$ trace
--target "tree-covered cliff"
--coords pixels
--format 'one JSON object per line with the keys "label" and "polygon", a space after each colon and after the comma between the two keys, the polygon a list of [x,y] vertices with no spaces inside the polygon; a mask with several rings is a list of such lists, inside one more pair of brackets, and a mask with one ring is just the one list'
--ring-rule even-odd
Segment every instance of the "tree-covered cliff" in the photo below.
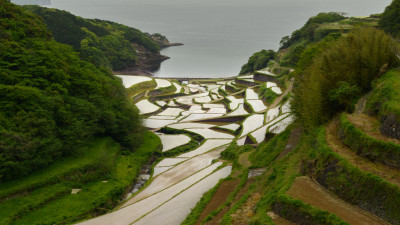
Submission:
{"label": "tree-covered cliff", "polygon": [[43,18],[44,22],[56,41],[73,46],[73,48],[81,53],[81,57],[99,66],[103,66],[115,70],[120,70],[134,66],[139,59],[136,46],[152,54],[159,55],[160,47],[149,34],[144,33],[137,29],[113,22],[95,19],[87,19],[76,16],[66,11],[35,6],[25,6],[23,7]]}
{"label": "tree-covered cliff", "polygon": [[47,166],[62,157],[70,154],[94,137],[99,136],[111,136],[128,149],[132,149],[139,144],[142,130],[139,119],[137,109],[127,100],[125,90],[120,80],[116,78],[107,70],[81,59],[79,54],[70,46],[56,42],[48,31],[46,26],[39,17],[5,0],[0,0],[0,172],[0,180],[13,179],[30,173],[34,170]]}

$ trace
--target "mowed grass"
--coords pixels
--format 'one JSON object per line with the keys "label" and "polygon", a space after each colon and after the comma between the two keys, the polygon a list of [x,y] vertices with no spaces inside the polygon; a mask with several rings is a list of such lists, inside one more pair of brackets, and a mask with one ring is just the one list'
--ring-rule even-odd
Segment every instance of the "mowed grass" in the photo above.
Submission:
{"label": "mowed grass", "polygon": [[[0,224],[50,224],[71,223],[100,214],[112,209],[121,199],[126,190],[133,182],[139,173],[141,168],[148,160],[153,153],[161,149],[161,142],[157,136],[150,132],[145,132],[143,139],[143,144],[132,153],[127,153],[121,154],[119,144],[108,138],[97,140],[89,149],[87,154],[82,155],[86,160],[78,158],[66,160],[77,167],[80,165],[84,167],[83,161],[87,161],[97,162],[98,166],[77,174],[68,176],[59,182],[52,185],[50,184],[34,190],[25,196],[15,197],[5,201],[0,204]],[[60,172],[62,167],[71,167],[71,165],[64,162],[57,165]],[[72,188],[77,188],[82,189],[78,194],[72,195],[71,192]],[[90,177],[83,180],[75,177]],[[49,173],[54,176],[56,173]],[[39,176],[35,174],[34,177]]]}

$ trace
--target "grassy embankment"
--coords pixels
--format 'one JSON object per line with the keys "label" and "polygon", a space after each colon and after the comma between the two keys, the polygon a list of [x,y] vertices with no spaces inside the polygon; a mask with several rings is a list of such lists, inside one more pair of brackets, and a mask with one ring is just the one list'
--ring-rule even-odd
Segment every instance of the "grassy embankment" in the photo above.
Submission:
{"label": "grassy embankment", "polygon": [[[149,131],[144,136],[143,144],[134,152],[121,152],[119,144],[110,138],[105,138],[94,141],[80,154],[72,156],[45,169],[23,178],[0,185],[0,196],[2,200],[0,207],[0,224],[32,224],[32,220],[37,224],[69,223],[107,212],[115,206],[136,178],[141,168],[155,152],[160,150],[160,139]],[[79,193],[72,195],[71,189],[82,189]]]}

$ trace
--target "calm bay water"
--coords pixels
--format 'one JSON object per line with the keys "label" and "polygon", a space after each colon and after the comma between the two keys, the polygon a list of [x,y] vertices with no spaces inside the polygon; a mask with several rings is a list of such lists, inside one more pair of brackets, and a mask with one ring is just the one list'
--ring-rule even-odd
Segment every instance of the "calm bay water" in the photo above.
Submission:
{"label": "calm bay water", "polygon": [[52,7],[69,11],[74,14],[87,18],[96,18],[114,21],[151,33],[160,33],[166,36],[172,42],[180,42],[185,46],[173,47],[162,50],[162,54],[172,58],[163,62],[160,69],[153,74],[157,77],[227,77],[237,75],[241,67],[253,53],[262,49],[278,49],[281,38],[300,28],[306,22],[308,18],[322,12],[328,12],[332,11],[348,13],[349,16],[365,16],[376,13],[381,13],[391,0],[112,0],[52,0]]}

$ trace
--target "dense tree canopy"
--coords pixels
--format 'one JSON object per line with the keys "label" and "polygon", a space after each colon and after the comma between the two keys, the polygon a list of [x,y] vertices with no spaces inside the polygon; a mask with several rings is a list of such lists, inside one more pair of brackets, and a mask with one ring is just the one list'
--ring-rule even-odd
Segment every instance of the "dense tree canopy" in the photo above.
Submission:
{"label": "dense tree canopy", "polygon": [[79,54],[71,47],[54,41],[49,34],[46,27],[38,16],[28,12],[6,0],[0,0],[0,180],[12,179],[29,173],[33,170],[46,166],[61,157],[70,154],[80,146],[95,136],[106,135],[112,136],[127,148],[131,149],[140,142],[142,128],[139,119],[137,109],[127,100],[125,90],[120,81],[106,70],[80,59]]}
{"label": "dense tree canopy", "polygon": [[[355,29],[346,36],[338,40],[334,39],[330,39],[330,44],[326,42],[316,45],[311,46],[310,49],[305,51],[300,60],[303,64],[301,71],[295,78],[293,110],[296,114],[298,119],[303,122],[306,127],[312,127],[326,121],[339,111],[344,110],[351,110],[359,97],[371,89],[371,83],[377,78],[382,75],[387,68],[391,68],[397,64],[396,49],[396,45],[392,39],[382,31],[374,28],[362,27]],[[312,53],[310,60],[310,53]]]}
{"label": "dense tree canopy", "polygon": [[262,50],[262,51],[254,53],[249,59],[247,63],[243,65],[241,69],[240,74],[244,74],[249,73],[265,68],[268,64],[269,61],[274,59],[276,57],[276,53],[272,50]]}
{"label": "dense tree canopy", "polygon": [[379,21],[379,26],[381,27],[387,32],[391,34],[396,37],[400,37],[400,0],[393,0],[391,4],[387,6]]}
{"label": "dense tree canopy", "polygon": [[[291,36],[287,36],[283,37],[280,43],[281,45],[281,49],[287,48],[290,46],[303,41],[310,42],[314,41],[318,41],[325,37],[325,36],[329,34],[330,30],[325,30],[317,29],[319,25],[325,23],[329,23],[342,20],[346,18],[342,13],[332,12],[326,13],[322,12],[315,16],[310,18],[302,28],[293,32]],[[331,30],[332,33],[336,31]]]}
{"label": "dense tree canopy", "polygon": [[49,31],[53,34],[55,40],[61,43],[72,45],[76,50],[81,52],[81,56],[85,59],[99,66],[103,66],[115,70],[120,70],[133,65],[137,59],[134,44],[140,45],[151,52],[156,53],[159,51],[159,47],[155,41],[153,41],[149,34],[143,33],[139,30],[117,23],[95,19],[85,19],[74,15],[68,12],[60,10],[40,7],[38,6],[25,6],[25,8],[43,18],[45,23],[48,27]]}

